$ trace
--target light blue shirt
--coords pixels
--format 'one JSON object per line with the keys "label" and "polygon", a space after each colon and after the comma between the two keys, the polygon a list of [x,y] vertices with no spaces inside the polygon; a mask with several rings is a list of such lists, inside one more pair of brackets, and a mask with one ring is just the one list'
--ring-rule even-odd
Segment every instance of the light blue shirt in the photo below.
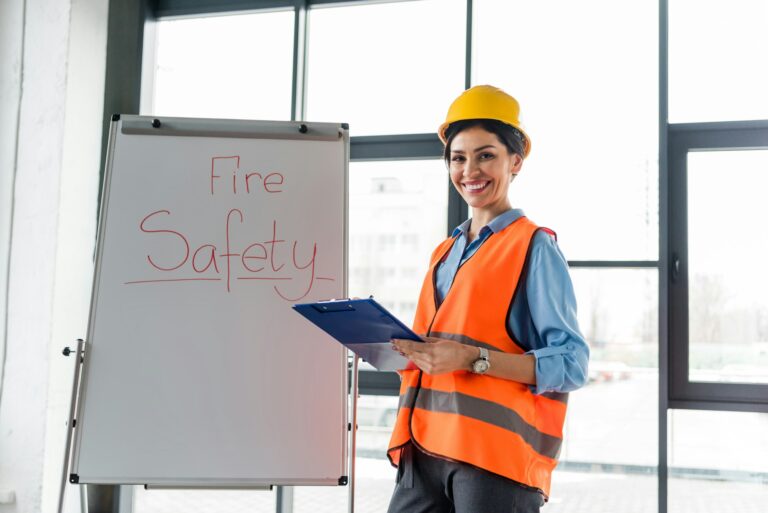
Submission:
{"label": "light blue shirt", "polygon": [[[576,312],[576,300],[566,261],[553,236],[544,231],[538,231],[534,237],[527,267],[527,275],[523,277],[526,293],[518,293],[510,310],[508,326],[517,343],[536,358],[535,370],[537,384],[531,387],[535,393],[572,391],[586,384],[589,354],[589,348],[579,330]],[[456,239],[446,259],[438,266],[436,280],[438,299],[440,303],[449,291],[460,265],[467,261],[492,234],[499,232],[524,215],[522,209],[512,209],[495,218],[481,229],[475,240],[467,244],[470,218],[455,229],[452,236]]]}

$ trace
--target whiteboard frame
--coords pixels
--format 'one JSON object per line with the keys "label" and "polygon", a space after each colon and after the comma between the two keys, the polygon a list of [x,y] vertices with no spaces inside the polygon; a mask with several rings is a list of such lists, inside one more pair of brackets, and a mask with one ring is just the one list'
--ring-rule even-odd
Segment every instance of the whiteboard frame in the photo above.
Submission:
{"label": "whiteboard frame", "polygon": [[[294,139],[324,141],[342,140],[344,151],[343,189],[342,266],[342,288],[344,297],[348,295],[348,249],[349,209],[348,192],[350,147],[349,128],[346,123],[333,123],[231,120],[162,117],[114,114],[111,119],[98,221],[96,250],[87,335],[85,342],[85,354],[79,388],[72,398],[72,407],[76,411],[74,419],[83,419],[90,360],[87,356],[92,350],[91,338],[94,328],[102,261],[103,243],[106,233],[110,187],[118,127],[123,134],[171,135],[176,136],[271,139]],[[355,433],[348,428],[341,430],[342,440],[342,473],[337,480],[320,478],[312,479],[271,478],[267,479],[180,479],[119,480],[94,478],[81,482],[78,472],[82,431],[76,423],[72,429],[68,429],[72,447],[69,482],[73,484],[102,484],[143,485],[148,488],[225,489],[262,489],[273,486],[336,486],[347,485],[350,480],[350,451],[354,455]],[[345,349],[341,354],[340,368],[344,370],[340,395],[345,426],[350,426],[350,397],[349,352]]]}

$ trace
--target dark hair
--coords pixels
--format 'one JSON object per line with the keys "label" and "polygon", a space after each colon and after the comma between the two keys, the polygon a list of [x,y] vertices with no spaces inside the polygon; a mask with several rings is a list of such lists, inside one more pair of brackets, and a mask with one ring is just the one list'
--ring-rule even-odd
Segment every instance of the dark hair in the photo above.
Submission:
{"label": "dark hair", "polygon": [[446,163],[450,163],[450,150],[452,141],[457,134],[466,129],[474,127],[479,127],[495,135],[502,144],[506,147],[510,154],[515,153],[524,158],[526,145],[525,138],[521,131],[512,126],[497,120],[491,119],[470,119],[468,120],[462,120],[452,123],[447,127],[445,132],[446,140],[443,157]]}

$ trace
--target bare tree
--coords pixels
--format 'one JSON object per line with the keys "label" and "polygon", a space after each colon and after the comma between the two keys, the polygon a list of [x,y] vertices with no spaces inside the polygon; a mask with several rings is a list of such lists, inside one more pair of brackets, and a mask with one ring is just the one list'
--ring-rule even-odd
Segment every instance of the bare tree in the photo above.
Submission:
{"label": "bare tree", "polygon": [[719,342],[721,338],[721,318],[726,299],[725,290],[721,276],[706,274],[694,274],[689,290],[689,324],[690,328],[689,337],[691,341],[707,343]]}
{"label": "bare tree", "polygon": [[768,342],[768,308],[761,308],[756,314],[756,325],[757,340],[760,342]]}

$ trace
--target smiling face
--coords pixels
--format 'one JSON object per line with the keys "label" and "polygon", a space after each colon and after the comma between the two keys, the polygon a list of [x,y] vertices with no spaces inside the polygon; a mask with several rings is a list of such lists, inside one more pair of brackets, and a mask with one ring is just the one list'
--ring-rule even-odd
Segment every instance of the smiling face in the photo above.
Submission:
{"label": "smiling face", "polygon": [[520,170],[523,161],[521,156],[510,152],[494,133],[490,132],[479,126],[472,126],[456,134],[450,144],[449,168],[452,183],[466,202],[472,209],[473,217],[482,221],[484,225],[498,215],[512,208],[507,194],[510,183]]}

